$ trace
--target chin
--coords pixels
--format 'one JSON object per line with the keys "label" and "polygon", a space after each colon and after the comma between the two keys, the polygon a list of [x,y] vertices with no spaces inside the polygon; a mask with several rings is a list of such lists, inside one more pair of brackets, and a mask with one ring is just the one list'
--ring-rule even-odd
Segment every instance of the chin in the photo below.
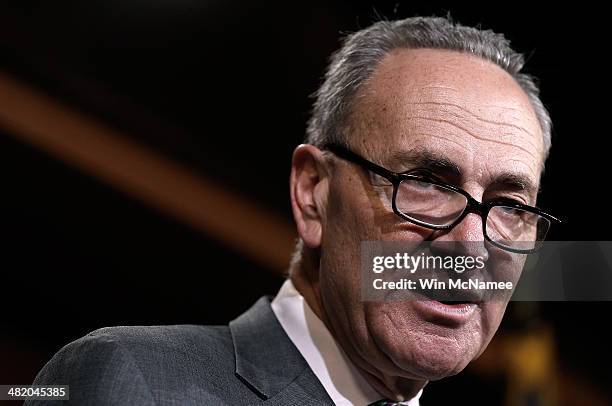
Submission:
{"label": "chin", "polygon": [[417,334],[417,337],[412,337],[408,342],[404,341],[400,345],[394,344],[381,348],[398,368],[404,371],[412,377],[417,377],[424,380],[437,380],[457,374],[463,370],[474,358],[479,351],[474,348],[467,348],[448,338],[431,335],[423,335]]}
{"label": "chin", "polygon": [[368,320],[369,328],[373,339],[380,351],[386,355],[398,369],[397,375],[410,379],[437,380],[457,374],[482,352],[483,341],[479,323],[475,322],[456,328],[441,326],[404,313],[404,317],[395,317],[399,314],[387,314],[379,318],[380,312],[369,314],[373,317]]}
{"label": "chin", "polygon": [[474,351],[467,350],[452,346],[449,342],[442,341],[432,346],[433,339],[422,346],[411,350],[411,363],[406,365],[400,357],[396,363],[398,366],[412,369],[416,373],[424,379],[431,380],[437,380],[457,374],[465,368],[473,358],[471,355]]}

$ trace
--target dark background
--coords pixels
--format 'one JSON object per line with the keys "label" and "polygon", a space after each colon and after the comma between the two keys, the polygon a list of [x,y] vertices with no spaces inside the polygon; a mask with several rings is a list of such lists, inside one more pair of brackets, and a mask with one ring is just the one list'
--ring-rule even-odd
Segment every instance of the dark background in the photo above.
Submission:
{"label": "dark background", "polygon": [[[528,71],[541,79],[542,97],[554,120],[553,149],[546,170],[539,205],[570,220],[562,229],[554,230],[551,240],[609,240],[610,223],[607,198],[609,67],[603,58],[610,41],[605,13],[592,8],[569,6],[537,11],[530,3],[492,3],[488,6],[357,1],[259,2],[208,0],[39,2],[27,0],[0,4],[0,72],[43,92],[53,100],[117,129],[133,140],[236,193],[244,203],[264,206],[291,225],[287,183],[292,149],[302,140],[311,102],[308,96],[318,87],[329,54],[338,47],[341,34],[357,30],[378,19],[450,13],[458,21],[505,33],[515,48],[528,54]],[[0,129],[0,255],[1,261],[0,384],[31,383],[38,369],[64,344],[102,326],[129,324],[224,324],[243,311],[262,294],[274,294],[282,282],[282,275],[205,231],[177,219],[42,149],[27,143],[5,122]],[[581,404],[610,399],[608,366],[612,364],[608,329],[610,302],[514,304],[501,328],[500,337],[532,336],[541,327],[553,333],[554,381],[560,385],[564,404]],[[501,370],[473,368],[458,377],[431,384],[422,401],[426,405],[452,400],[459,404],[497,404],[507,397],[511,382],[501,360]]]}

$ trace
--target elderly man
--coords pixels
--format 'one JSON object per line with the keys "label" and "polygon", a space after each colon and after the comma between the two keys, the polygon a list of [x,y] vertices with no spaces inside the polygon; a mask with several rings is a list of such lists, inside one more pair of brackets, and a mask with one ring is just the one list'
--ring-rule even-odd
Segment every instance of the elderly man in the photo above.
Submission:
{"label": "elderly man", "polygon": [[482,241],[467,250],[469,255],[480,256],[490,269],[505,261],[508,252],[529,252],[520,242],[543,240],[553,217],[534,207],[542,170],[550,145],[550,121],[532,78],[522,73],[523,57],[512,50],[502,35],[455,24],[443,18],[411,18],[399,21],[381,21],[346,38],[342,47],[333,57],[315,102],[305,143],[294,150],[290,183],[291,201],[299,238],[289,277],[274,300],[262,298],[252,308],[225,327],[190,326],[124,327],[100,329],[61,349],[39,374],[35,384],[70,384],[70,400],[76,404],[214,404],[337,405],[399,404],[416,405],[426,383],[458,373],[483,352],[501,322],[508,300],[474,301],[456,304],[435,300],[365,301],[361,296],[360,249],[362,241]]}

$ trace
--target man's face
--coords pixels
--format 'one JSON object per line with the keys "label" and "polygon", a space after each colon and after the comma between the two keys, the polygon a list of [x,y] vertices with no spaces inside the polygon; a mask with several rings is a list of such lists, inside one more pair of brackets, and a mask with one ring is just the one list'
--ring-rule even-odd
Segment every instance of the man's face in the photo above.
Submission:
{"label": "man's face", "polygon": [[[420,168],[413,158],[415,153],[442,158],[457,167],[460,173],[440,171],[434,174],[441,180],[463,188],[480,202],[506,196],[525,204],[534,205],[543,161],[543,145],[541,129],[526,95],[512,77],[494,64],[463,53],[439,50],[396,50],[385,57],[356,99],[347,133],[351,149],[370,160],[397,172]],[[433,380],[457,373],[484,350],[498,327],[508,300],[497,300],[480,303],[461,317],[447,317],[427,303],[413,301],[363,302],[360,298],[360,242],[370,240],[403,241],[483,241],[482,219],[476,214],[469,214],[450,231],[434,231],[406,222],[392,212],[388,189],[392,187],[374,179],[358,166],[337,158],[332,158],[333,167],[322,224],[321,261],[318,292],[328,325],[354,362],[377,378],[382,379],[381,374],[412,379]],[[487,268],[510,266],[509,253],[483,245]],[[534,187],[523,190],[507,179],[527,179]]]}

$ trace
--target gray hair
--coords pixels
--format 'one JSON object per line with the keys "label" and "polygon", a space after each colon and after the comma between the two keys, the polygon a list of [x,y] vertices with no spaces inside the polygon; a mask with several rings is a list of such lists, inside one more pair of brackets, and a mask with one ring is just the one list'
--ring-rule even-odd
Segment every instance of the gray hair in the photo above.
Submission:
{"label": "gray hair", "polygon": [[394,21],[380,21],[345,38],[341,48],[332,55],[323,83],[313,96],[315,100],[311,117],[307,126],[306,142],[320,147],[329,142],[336,142],[347,144],[342,128],[348,123],[352,102],[358,90],[371,75],[384,56],[392,50],[400,48],[427,48],[451,50],[470,53],[497,64],[511,75],[526,93],[538,119],[544,137],[544,160],[548,155],[551,144],[551,122],[549,114],[539,97],[539,89],[533,77],[521,71],[525,63],[524,56],[514,51],[505,37],[492,31],[463,26],[446,18],[436,17],[415,17]]}

